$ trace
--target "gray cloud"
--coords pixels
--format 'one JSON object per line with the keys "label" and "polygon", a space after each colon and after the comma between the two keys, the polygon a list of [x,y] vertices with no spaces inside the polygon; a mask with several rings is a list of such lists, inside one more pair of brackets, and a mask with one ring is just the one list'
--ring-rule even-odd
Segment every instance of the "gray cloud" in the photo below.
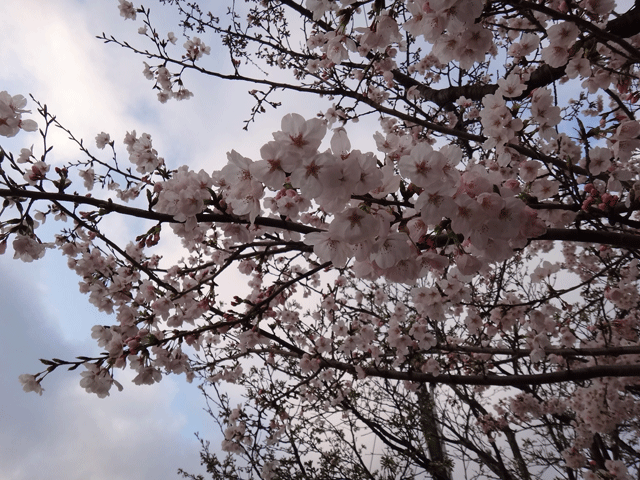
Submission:
{"label": "gray cloud", "polygon": [[199,448],[187,427],[199,420],[205,429],[208,422],[203,413],[191,412],[192,418],[188,418],[182,407],[201,401],[196,388],[174,378],[168,378],[152,387],[137,387],[130,383],[130,373],[120,377],[126,389],[102,400],[87,393],[78,384],[78,372],[55,371],[44,383],[44,396],[23,392],[17,378],[20,373],[35,373],[43,368],[36,359],[58,357],[69,358],[76,354],[86,353],[87,343],[66,341],[61,328],[65,319],[54,318],[42,300],[36,277],[43,274],[41,266],[36,264],[23,265],[4,256],[0,260],[0,320],[4,329],[0,339],[0,388],[2,392],[2,407],[0,415],[0,479],[4,480],[151,479],[177,478],[176,472],[179,467],[192,471],[200,471],[198,458]]}
{"label": "gray cloud", "polygon": [[[220,435],[209,430],[213,424],[201,410],[205,403],[196,388],[179,378],[166,378],[158,385],[141,388],[130,383],[130,373],[118,374],[125,391],[101,400],[80,389],[78,372],[57,371],[45,380],[43,397],[23,392],[17,378],[21,373],[35,373],[43,369],[37,358],[70,357],[99,353],[90,336],[91,325],[107,323],[77,290],[77,277],[67,269],[63,258],[51,250],[42,261],[26,264],[11,259],[10,251],[0,258],[0,389],[0,480],[173,479],[178,466],[193,472],[200,471],[197,445],[191,433],[198,430],[215,445]],[[142,59],[114,45],[105,45],[94,36],[102,32],[143,45],[143,38],[136,35],[138,25],[120,18],[116,2],[1,0],[0,15],[5,21],[0,32],[0,59],[4,67],[0,73],[0,91],[7,90],[12,94],[34,94],[97,155],[111,156],[94,148],[93,138],[101,131],[110,133],[126,163],[121,141],[128,129],[152,134],[154,145],[172,168],[187,163],[194,169],[219,170],[226,162],[226,152],[234,148],[255,160],[261,147],[280,126],[280,119],[293,105],[309,118],[318,112],[309,102],[284,102],[284,109],[259,117],[248,133],[240,130],[251,109],[248,84],[219,82],[203,76],[188,75],[184,80],[197,97],[190,101],[161,105],[142,74]],[[77,146],[66,141],[66,135],[58,131],[52,161],[71,161],[79,158]],[[34,143],[36,153],[42,146],[36,133],[2,141],[2,145],[15,152]],[[135,236],[129,223],[113,221],[110,230],[123,238]],[[166,31],[181,29],[156,7],[153,16]],[[51,218],[42,230],[51,233],[56,226]],[[46,233],[42,240],[52,240]],[[27,108],[36,109],[31,101]]]}

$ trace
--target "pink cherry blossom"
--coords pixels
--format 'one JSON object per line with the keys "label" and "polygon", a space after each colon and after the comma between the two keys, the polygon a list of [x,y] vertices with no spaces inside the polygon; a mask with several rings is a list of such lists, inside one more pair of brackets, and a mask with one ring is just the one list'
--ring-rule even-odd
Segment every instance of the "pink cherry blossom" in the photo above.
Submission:
{"label": "pink cherry blossom", "polygon": [[120,6],[119,4],[120,15],[125,18],[125,20],[129,19],[134,20],[136,19],[136,10],[132,3],[128,1],[124,0],[119,0]]}
{"label": "pink cherry blossom", "polygon": [[41,396],[44,390],[41,386],[39,382],[34,375],[26,374],[22,374],[19,376],[19,380],[22,385],[25,392],[30,392],[32,391]]}
{"label": "pink cherry blossom", "polygon": [[358,208],[350,208],[335,216],[335,217],[329,228],[328,232],[345,241],[352,244],[356,244],[368,239],[374,233],[378,232],[381,227],[379,220],[372,215]]}
{"label": "pink cherry blossom", "polygon": [[14,251],[14,258],[28,263],[43,257],[45,253],[47,245],[41,243],[31,236],[23,235],[16,235],[12,244]]}
{"label": "pink cherry blossom", "polygon": [[[103,353],[96,357],[46,361],[40,373],[19,378],[25,390],[42,393],[41,381],[60,366],[83,367],[80,386],[101,397],[109,395],[119,369],[131,369],[135,385],[152,385],[171,373],[200,378],[217,410],[230,470],[235,456],[266,478],[313,476],[316,463],[326,478],[377,475],[367,470],[368,455],[382,460],[380,474],[390,478],[426,474],[446,478],[459,458],[471,459],[470,471],[492,471],[497,477],[522,478],[554,465],[557,476],[637,478],[634,454],[620,443],[633,438],[640,411],[637,399],[639,274],[636,251],[640,186],[638,109],[635,10],[608,0],[491,3],[463,0],[252,2],[248,17],[237,4],[230,10],[231,28],[193,9],[183,14],[184,49],[173,47],[178,37],[157,26],[148,9],[119,0],[119,12],[126,19],[145,18],[131,30],[134,41],[102,37],[145,56],[142,71],[162,102],[190,98],[190,72],[206,73],[212,81],[227,79],[252,82],[249,128],[260,128],[261,114],[304,93],[329,103],[303,105],[315,118],[285,113],[271,140],[261,147],[248,143],[214,167],[198,171],[161,158],[149,134],[128,133],[120,145],[103,132],[90,134],[99,150],[109,145],[113,155],[94,155],[80,143],[78,158],[62,159],[49,153],[46,127],[42,144],[26,137],[36,123],[24,118],[27,99],[0,92],[0,135],[25,137],[14,155],[2,145],[0,254],[13,247],[14,257],[30,263],[51,248],[60,249],[92,306],[114,316],[90,332]],[[231,59],[198,64],[218,46],[207,45],[217,30]],[[108,228],[116,218],[132,218],[135,232],[129,239]],[[230,404],[221,382],[243,389],[241,405]],[[37,104],[47,127],[59,122]],[[53,233],[51,216],[68,222]],[[373,451],[361,448],[362,438],[372,439]],[[211,455],[213,475],[224,475]],[[131,166],[119,160],[125,147]],[[428,453],[420,439],[429,437]]]}
{"label": "pink cherry blossom", "polygon": [[211,50],[210,47],[205,45],[199,37],[193,37],[185,42],[184,47],[187,51],[186,56],[189,60],[194,61],[200,59],[204,54],[209,55]]}
{"label": "pink cherry blossom", "polygon": [[107,144],[111,143],[111,140],[110,135],[104,132],[102,132],[95,137],[96,143],[97,148],[102,149],[104,149]]}
{"label": "pink cherry blossom", "polygon": [[26,98],[21,95],[10,96],[5,90],[0,93],[0,136],[11,137],[16,136],[21,129],[27,131],[37,131],[37,125],[35,121],[31,120],[21,120],[22,113],[31,113],[23,108],[28,104]]}
{"label": "pink cherry blossom", "polygon": [[299,165],[303,159],[315,153],[326,133],[326,126],[318,119],[305,120],[300,114],[289,114],[282,118],[281,131],[273,134],[274,139],[286,148],[286,153],[295,164]]}

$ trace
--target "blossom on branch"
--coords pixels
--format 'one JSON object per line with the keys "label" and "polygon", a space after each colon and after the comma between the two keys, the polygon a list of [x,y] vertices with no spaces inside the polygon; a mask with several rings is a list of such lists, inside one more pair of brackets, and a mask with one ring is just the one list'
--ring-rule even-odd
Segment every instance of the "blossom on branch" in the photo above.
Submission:
{"label": "blossom on branch", "polygon": [[[258,121],[283,90],[327,100],[313,119],[285,111],[269,142],[228,152],[225,163],[198,171],[162,160],[147,134],[128,133],[120,145],[103,132],[94,137],[99,150],[110,144],[113,159],[91,153],[78,141],[84,159],[52,164],[35,145],[14,155],[2,148],[0,253],[13,246],[14,256],[28,262],[41,258],[47,248],[58,248],[80,278],[80,289],[98,310],[113,314],[112,324],[93,327],[92,336],[105,353],[71,362],[44,360],[45,371],[20,377],[25,390],[40,392],[43,378],[61,365],[82,366],[81,386],[101,397],[108,395],[118,369],[133,369],[135,385],[152,385],[171,373],[199,379],[220,414],[223,450],[233,454],[223,468],[217,458],[205,455],[212,473],[241,478],[261,473],[266,478],[452,478],[454,466],[472,464],[469,471],[506,480],[544,475],[551,467],[561,479],[638,477],[640,461],[634,450],[640,416],[640,275],[637,252],[640,247],[640,52],[638,10],[603,1],[483,2],[479,0],[362,0],[252,1],[248,10],[230,1],[229,25],[195,5],[178,3],[186,49],[173,56],[174,33],[160,33],[147,9],[119,0],[122,17],[144,16],[143,36],[131,35],[153,49],[103,36],[146,57],[143,72],[162,100],[190,98],[185,72],[259,84],[249,93],[256,103],[245,126]],[[36,126],[23,118],[25,98],[0,93],[0,134],[10,137]],[[135,237],[123,240],[105,227],[105,217],[134,218]],[[231,59],[213,67],[199,63],[218,34]],[[69,220],[50,244],[45,242],[52,222],[41,228],[48,216]],[[242,405],[231,405],[222,382],[244,389]],[[115,154],[125,147],[132,166],[121,166]],[[46,126],[56,124],[55,117],[40,107]],[[100,189],[116,189],[115,201]],[[370,454],[378,470],[366,466]]]}

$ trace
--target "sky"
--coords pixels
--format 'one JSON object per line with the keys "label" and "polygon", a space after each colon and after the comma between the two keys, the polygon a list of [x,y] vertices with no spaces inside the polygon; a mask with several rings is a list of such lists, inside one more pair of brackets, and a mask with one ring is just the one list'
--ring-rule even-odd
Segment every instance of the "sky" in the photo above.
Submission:
{"label": "sky", "polygon": [[[102,400],[79,387],[80,374],[59,369],[44,380],[44,395],[23,392],[17,376],[44,370],[38,359],[60,358],[69,360],[79,355],[94,356],[101,352],[90,335],[92,326],[113,324],[113,320],[90,305],[86,297],[78,292],[78,277],[67,268],[66,261],[56,250],[48,250],[44,259],[27,264],[15,259],[10,247],[0,259],[0,379],[0,480],[63,480],[176,479],[178,467],[192,473],[205,473],[199,462],[200,447],[193,433],[210,442],[214,452],[222,439],[213,420],[204,412],[205,402],[195,383],[187,384],[183,377],[171,376],[152,386],[134,386],[131,372],[116,371],[116,379],[125,386],[123,392],[114,391]],[[247,92],[256,86],[188,73],[182,79],[195,96],[188,101],[159,103],[151,81],[142,76],[144,58],[114,44],[106,44],[95,37],[104,33],[143,49],[152,48],[149,40],[137,33],[143,19],[125,21],[120,15],[117,0],[0,0],[0,91],[32,96],[48,106],[49,111],[99,158],[110,160],[110,152],[96,149],[94,138],[101,132],[109,133],[123,163],[128,157],[121,141],[129,130],[152,135],[154,147],[172,169],[187,163],[192,169],[219,170],[226,164],[226,153],[234,149],[243,155],[258,160],[260,147],[271,139],[285,113],[297,112],[309,119],[332,105],[330,99],[320,100],[293,92],[280,93],[271,100],[282,102],[282,107],[259,116],[246,132],[242,129],[254,103]],[[155,0],[145,3],[161,36],[173,31],[179,38],[174,54],[182,55],[183,40],[175,11]],[[102,223],[114,240],[123,245],[152,226],[143,222],[129,222],[110,214]],[[63,131],[53,130],[49,141],[54,147],[47,159],[53,165],[84,158]],[[372,134],[378,128],[373,117],[347,128],[352,148],[367,151],[375,150]],[[219,39],[205,35],[201,39],[213,49],[203,60],[205,67],[232,74],[228,53],[217,46]],[[37,156],[43,151],[38,133],[22,133],[11,139],[0,138],[0,145],[15,154],[32,145]],[[222,18],[231,0],[207,3]],[[64,226],[50,219],[38,232],[54,233]],[[170,245],[163,252],[165,260],[178,260],[182,254]],[[233,289],[239,288],[246,278],[237,274],[225,282]],[[270,79],[286,78],[282,72],[270,72]],[[27,107],[35,113],[37,107],[31,99]],[[27,115],[43,126],[42,118]]]}
{"label": "sky", "polygon": [[[78,277],[67,268],[64,257],[50,249],[43,260],[26,264],[12,258],[12,250],[0,256],[0,441],[0,480],[153,480],[176,479],[178,467],[194,473],[205,473],[199,464],[199,445],[193,433],[211,441],[213,452],[222,440],[215,424],[203,410],[205,401],[195,384],[187,384],[182,377],[171,376],[152,386],[136,386],[131,383],[132,373],[117,371],[117,377],[125,391],[113,393],[103,400],[80,388],[78,372],[56,371],[45,380],[43,396],[23,392],[17,376],[43,370],[38,358],[72,359],[79,355],[94,355],[101,352],[90,336],[92,325],[112,323],[111,319],[96,310],[78,290]],[[242,128],[253,104],[247,92],[253,86],[190,74],[183,78],[195,97],[187,101],[159,104],[151,83],[142,74],[144,58],[95,38],[103,32],[146,49],[151,44],[137,33],[142,21],[125,21],[119,14],[117,0],[0,0],[0,91],[33,96],[47,105],[50,111],[97,155],[107,154],[95,148],[94,137],[104,130],[117,142],[121,158],[127,159],[121,144],[127,130],[151,134],[154,146],[172,169],[184,164],[211,172],[224,167],[227,152],[233,149],[256,160],[261,145],[271,139],[271,133],[279,128],[281,116],[294,111],[310,117],[331,105],[289,92],[279,95],[284,107],[258,117],[247,133]],[[172,30],[180,39],[174,51],[179,52],[183,41],[174,11],[155,0],[146,2],[162,35]],[[61,132],[53,132],[52,163],[81,159],[78,148]],[[145,225],[111,217],[107,221],[111,233],[121,243],[146,231]],[[20,134],[11,140],[0,138],[0,145],[15,153],[34,144],[34,152],[42,151],[37,134]],[[375,148],[366,124],[348,127],[353,147],[367,151]],[[202,37],[213,49],[205,65],[231,73],[228,53],[214,47],[217,39]],[[230,1],[207,2],[219,8],[221,17]],[[45,227],[62,227],[49,220]],[[36,110],[32,100],[27,107]]]}
{"label": "sky", "polygon": [[[102,400],[79,387],[79,374],[59,369],[45,379],[43,396],[23,392],[17,377],[23,373],[37,373],[43,369],[38,358],[72,359],[76,356],[97,354],[101,351],[90,337],[92,325],[112,323],[110,319],[96,310],[78,290],[78,277],[66,267],[66,261],[57,251],[49,250],[43,260],[31,263],[16,261],[10,248],[0,258],[0,369],[0,480],[66,480],[175,479],[178,467],[194,473],[202,473],[195,431],[218,446],[221,438],[213,421],[203,412],[204,400],[194,384],[189,385],[180,377],[165,377],[159,385],[139,387],[131,383],[132,374],[119,372],[117,378],[126,388]],[[125,21],[119,14],[117,0],[1,0],[0,13],[4,25],[0,31],[0,91],[32,96],[48,105],[49,110],[96,154],[94,137],[102,131],[109,133],[126,159],[121,143],[127,130],[151,133],[155,147],[172,168],[185,164],[211,172],[224,166],[227,152],[234,148],[244,155],[257,158],[260,146],[271,138],[271,132],[278,129],[281,117],[294,109],[310,117],[320,109],[287,96],[293,106],[263,115],[246,133],[242,128],[251,108],[248,85],[225,83],[211,78],[185,75],[186,86],[196,95],[191,100],[161,104],[142,73],[144,59],[113,44],[106,45],[95,37],[103,32],[142,47],[150,46],[137,32],[140,22]],[[62,132],[53,132],[52,164],[81,159],[80,153]],[[160,31],[180,33],[175,14],[155,2],[148,2]],[[41,152],[41,142],[36,133],[22,133],[12,139],[0,139],[1,146],[15,153],[34,144],[34,152]],[[109,230],[120,241],[143,233],[143,226],[109,218]],[[213,47],[208,66],[224,68],[229,55]],[[51,218],[44,227],[58,227]],[[36,112],[32,100],[27,106]],[[215,41],[202,37],[208,45]]]}

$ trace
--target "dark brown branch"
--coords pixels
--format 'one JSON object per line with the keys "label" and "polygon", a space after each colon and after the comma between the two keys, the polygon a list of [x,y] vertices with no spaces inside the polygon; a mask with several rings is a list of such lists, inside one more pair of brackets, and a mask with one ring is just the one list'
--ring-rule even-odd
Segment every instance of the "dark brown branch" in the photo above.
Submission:
{"label": "dark brown branch", "polygon": [[[422,384],[429,383],[443,385],[474,385],[520,387],[585,381],[597,378],[610,377],[640,377],[640,364],[633,364],[629,365],[599,365],[583,368],[535,374],[513,374],[455,375],[444,374],[434,375],[426,373],[391,370],[374,367],[361,367],[361,371],[368,377],[382,378],[415,382]],[[319,357],[319,367],[324,368],[331,368],[358,376],[357,365],[326,358]],[[260,350],[284,357],[290,357],[301,358],[303,353],[297,347],[295,351],[270,348]]]}
{"label": "dark brown branch", "polygon": [[607,232],[591,230],[549,228],[546,233],[534,239],[537,240],[545,240],[564,241],[586,243],[601,245],[607,245],[629,249],[640,249],[640,235],[628,233]]}
{"label": "dark brown branch", "polygon": [[[564,357],[587,356],[604,356],[617,357],[623,355],[636,355],[640,354],[640,346],[630,346],[626,347],[606,347],[584,348],[549,347],[545,348],[545,353]],[[533,350],[525,347],[520,349],[464,346],[458,346],[438,345],[430,350],[430,352],[437,351],[464,353],[471,353],[497,355],[520,356],[528,356]]]}
{"label": "dark brown branch", "polygon": [[[57,201],[95,206],[107,213],[114,212],[138,218],[154,220],[165,223],[180,223],[171,215],[127,206],[107,200],[102,200],[92,197],[52,192],[46,192],[26,190],[20,190],[0,189],[0,198],[18,198],[23,197],[41,200]],[[254,223],[258,225],[303,233],[319,232],[323,230],[289,221],[265,217],[257,217]],[[250,221],[230,215],[219,213],[203,213],[195,215],[199,223],[232,223],[249,225]]]}
{"label": "dark brown branch", "polygon": [[[469,85],[436,89],[427,86],[399,71],[394,71],[394,80],[408,89],[412,86],[416,86],[424,99],[442,107],[448,106],[462,96],[475,101],[481,101],[486,95],[495,93],[498,88],[497,84]],[[632,49],[634,54],[638,51],[625,42],[621,42],[621,38],[627,38],[640,33],[640,8],[635,7],[624,14],[608,23],[604,31],[599,29],[597,36],[610,40],[622,45],[627,50]],[[565,74],[566,66],[560,67],[551,67],[545,64],[535,70],[526,83],[527,87],[523,93],[513,100],[520,100],[524,98],[537,88],[546,86],[562,78]],[[551,11],[557,16],[563,14],[530,2],[515,2],[520,5],[540,11],[542,9]],[[591,22],[582,22],[577,18],[569,16],[568,20],[578,24],[584,29],[583,23],[592,26]],[[581,47],[594,37],[579,42]]]}
{"label": "dark brown branch", "polygon": [[[127,206],[115,203],[110,200],[102,200],[92,197],[52,192],[25,190],[0,189],[0,197],[7,198],[18,198],[23,197],[41,200],[47,200],[89,205],[102,209],[106,213],[115,212],[134,217],[148,219],[166,223],[179,223],[171,215]],[[599,244],[631,249],[640,249],[640,235],[629,233],[605,232],[589,230],[549,228],[546,233],[532,240],[552,240]],[[324,230],[293,222],[275,218],[257,217],[254,223],[258,225],[303,233],[321,232]],[[219,213],[203,213],[196,215],[197,221],[203,223],[232,223],[249,225],[250,221],[230,215]],[[450,241],[449,235],[439,235],[434,240],[438,246],[447,245]],[[422,248],[427,248],[423,244]]]}
{"label": "dark brown branch", "polygon": [[619,17],[608,22],[606,29],[609,32],[615,32],[616,35],[623,38],[628,38],[640,33],[640,6],[636,0],[634,7]]}
{"label": "dark brown branch", "polygon": [[[481,375],[436,375],[414,372],[405,372],[379,369],[374,367],[367,367],[361,368],[367,376],[409,381],[421,383],[430,383],[448,385],[475,385],[498,386],[510,386],[514,387],[540,385],[582,381],[605,377],[640,377],[640,365],[601,365],[571,370],[529,375],[497,375],[493,374]],[[323,366],[348,372],[357,377],[356,366],[330,359],[322,359]]]}

